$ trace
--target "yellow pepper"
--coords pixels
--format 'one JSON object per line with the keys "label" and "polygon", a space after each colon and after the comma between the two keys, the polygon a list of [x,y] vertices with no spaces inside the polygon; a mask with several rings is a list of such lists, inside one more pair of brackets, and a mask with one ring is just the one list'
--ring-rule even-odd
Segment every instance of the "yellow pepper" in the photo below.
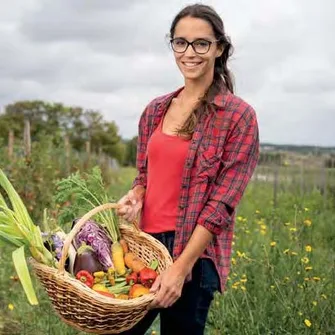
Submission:
{"label": "yellow pepper", "polygon": [[96,291],[109,292],[108,288],[105,285],[101,284],[97,284],[93,285],[92,289]]}
{"label": "yellow pepper", "polygon": [[99,278],[104,278],[105,274],[105,272],[101,271],[97,271],[99,272],[94,272],[94,277]]}

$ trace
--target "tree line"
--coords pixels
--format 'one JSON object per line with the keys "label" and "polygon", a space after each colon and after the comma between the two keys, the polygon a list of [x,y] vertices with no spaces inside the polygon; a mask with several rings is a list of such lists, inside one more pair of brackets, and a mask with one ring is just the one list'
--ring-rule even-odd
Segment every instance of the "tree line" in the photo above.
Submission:
{"label": "tree line", "polygon": [[136,150],[137,136],[130,139],[123,139],[119,133],[119,129],[117,125],[114,121],[106,121],[101,113],[97,110],[85,109],[81,107],[66,106],[61,103],[54,103],[38,100],[31,101],[19,101],[5,106],[4,110],[0,115],[0,142],[8,144],[8,138],[11,130],[15,138],[22,139],[25,120],[29,120],[30,124],[31,140],[33,142],[42,141],[44,136],[52,136],[53,145],[58,146],[62,145],[65,135],[68,139],[72,148],[80,152],[85,150],[86,143],[90,142],[90,151],[98,154],[103,153],[118,160],[121,165],[134,165],[136,160]]}

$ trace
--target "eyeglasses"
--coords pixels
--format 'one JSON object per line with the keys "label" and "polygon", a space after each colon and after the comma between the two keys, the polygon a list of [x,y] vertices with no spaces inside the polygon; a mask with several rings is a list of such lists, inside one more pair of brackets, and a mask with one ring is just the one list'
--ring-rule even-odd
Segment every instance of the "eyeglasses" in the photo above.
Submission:
{"label": "eyeglasses", "polygon": [[186,39],[182,38],[175,38],[170,40],[171,45],[173,50],[177,53],[184,53],[188,49],[189,45],[191,45],[194,51],[198,54],[205,54],[209,51],[212,44],[220,41],[216,40],[214,41],[210,41],[205,39],[197,39],[192,42],[188,42]]}

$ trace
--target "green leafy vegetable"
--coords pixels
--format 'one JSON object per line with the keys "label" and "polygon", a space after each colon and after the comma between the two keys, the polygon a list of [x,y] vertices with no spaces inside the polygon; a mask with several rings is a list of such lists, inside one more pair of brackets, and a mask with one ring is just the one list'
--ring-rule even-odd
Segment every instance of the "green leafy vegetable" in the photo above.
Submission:
{"label": "green leafy vegetable", "polygon": [[[56,183],[56,193],[53,200],[61,207],[59,215],[59,224],[62,225],[79,217],[84,215],[92,209],[103,204],[110,202],[111,200],[104,184],[100,168],[97,166],[92,169],[91,173],[81,173],[77,172],[66,178],[62,179]],[[112,209],[98,213],[96,216],[96,220],[105,228],[106,228],[113,242],[118,241],[120,234],[116,215]],[[71,206],[62,206],[65,202],[70,202]]]}

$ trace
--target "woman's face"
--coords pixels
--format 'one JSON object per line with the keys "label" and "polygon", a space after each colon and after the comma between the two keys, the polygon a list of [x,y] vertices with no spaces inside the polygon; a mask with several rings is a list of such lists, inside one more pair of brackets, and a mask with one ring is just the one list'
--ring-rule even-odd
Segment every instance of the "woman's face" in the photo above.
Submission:
{"label": "woman's face", "polygon": [[[176,62],[185,79],[190,80],[198,80],[202,78],[212,77],[214,73],[214,69],[215,59],[221,55],[223,50],[215,43],[216,39],[211,25],[204,20],[191,17],[185,17],[178,22],[175,28],[175,32],[173,38],[172,45]],[[192,48],[192,44],[187,46],[187,42],[195,42],[193,45],[196,51]]]}

